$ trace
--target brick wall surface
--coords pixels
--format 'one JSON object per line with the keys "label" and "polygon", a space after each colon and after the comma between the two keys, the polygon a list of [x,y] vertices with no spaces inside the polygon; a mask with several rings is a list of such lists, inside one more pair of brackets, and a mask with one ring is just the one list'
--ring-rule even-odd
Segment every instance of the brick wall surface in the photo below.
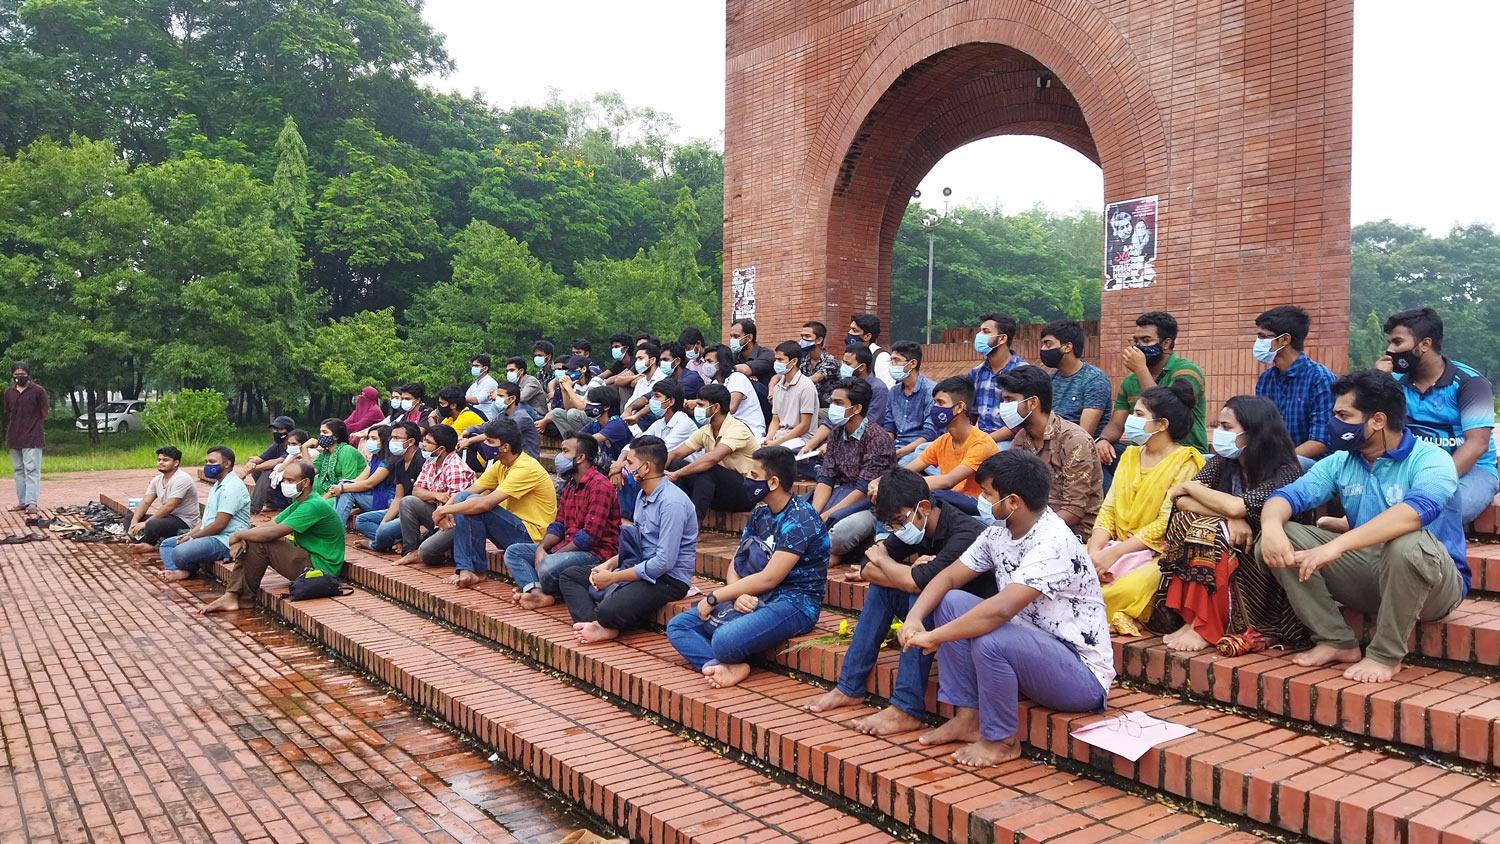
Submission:
{"label": "brick wall surface", "polygon": [[[767,343],[790,337],[808,317],[842,328],[851,312],[869,310],[890,317],[890,248],[912,189],[944,154],[975,139],[1004,134],[1040,134],[1072,147],[1102,166],[1106,202],[1159,195],[1157,283],[1142,290],[1104,292],[1101,330],[1104,345],[1117,348],[1142,310],[1170,309],[1183,325],[1178,350],[1205,367],[1212,401],[1250,390],[1260,367],[1249,354],[1254,315],[1275,304],[1299,303],[1314,317],[1308,352],[1339,372],[1347,359],[1352,0],[867,0],[729,0],[727,33],[725,259],[726,323],[730,269],[756,265],[760,336]],[[1116,355],[1101,355],[1101,365],[1115,378],[1122,376]],[[1042,73],[1054,79],[1049,89],[1035,86]]]}

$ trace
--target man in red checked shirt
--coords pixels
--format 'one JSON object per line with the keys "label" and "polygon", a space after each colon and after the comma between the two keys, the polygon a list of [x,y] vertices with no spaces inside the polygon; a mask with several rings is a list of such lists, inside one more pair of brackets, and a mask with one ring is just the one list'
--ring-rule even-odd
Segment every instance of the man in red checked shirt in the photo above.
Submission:
{"label": "man in red checked shirt", "polygon": [[594,467],[601,444],[591,435],[575,435],[564,440],[560,453],[554,458],[556,474],[565,481],[560,495],[557,520],[549,525],[541,543],[515,543],[506,548],[504,559],[506,568],[517,587],[512,594],[512,601],[525,608],[538,609],[553,605],[559,592],[558,577],[565,570],[575,567],[593,567],[614,557],[618,552],[621,513],[617,493],[609,478]]}

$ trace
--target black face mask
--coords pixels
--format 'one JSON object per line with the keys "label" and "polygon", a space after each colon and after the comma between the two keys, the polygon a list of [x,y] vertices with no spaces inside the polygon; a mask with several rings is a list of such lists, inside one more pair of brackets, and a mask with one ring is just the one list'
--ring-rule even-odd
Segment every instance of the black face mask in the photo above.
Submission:
{"label": "black face mask", "polygon": [[15,376],[13,380],[19,386],[24,386],[28,384],[31,380],[29,376],[23,376]]}
{"label": "black face mask", "polygon": [[1136,347],[1143,355],[1148,366],[1154,366],[1165,354],[1160,343],[1151,345],[1143,345],[1137,344]]}
{"label": "black face mask", "polygon": [[1394,373],[1403,375],[1412,372],[1420,361],[1421,355],[1414,348],[1401,352],[1388,354],[1391,360]]}
{"label": "black face mask", "polygon": [[1055,369],[1059,367],[1063,354],[1060,348],[1041,349],[1039,355],[1039,359],[1043,366]]}

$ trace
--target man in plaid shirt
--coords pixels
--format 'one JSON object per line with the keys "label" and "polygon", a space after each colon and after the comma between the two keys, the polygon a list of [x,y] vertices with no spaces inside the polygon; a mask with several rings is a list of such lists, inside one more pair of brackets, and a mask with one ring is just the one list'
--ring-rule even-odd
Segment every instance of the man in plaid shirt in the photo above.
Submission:
{"label": "man in plaid shirt", "polygon": [[609,478],[594,467],[601,445],[590,435],[579,434],[565,440],[554,461],[557,475],[566,481],[560,495],[557,519],[548,526],[546,534],[540,543],[515,543],[505,549],[504,564],[518,588],[512,592],[512,601],[531,610],[553,605],[559,592],[558,577],[563,571],[575,567],[592,567],[615,556],[618,551],[621,516],[618,496]]}
{"label": "man in plaid shirt", "polygon": [[419,562],[429,565],[441,565],[452,554],[453,530],[437,530],[433,518],[434,509],[447,503],[457,493],[472,488],[477,476],[456,449],[458,438],[457,432],[449,425],[429,426],[421,441],[422,456],[426,459],[411,494],[400,499],[399,511],[404,555],[397,562],[407,566]]}

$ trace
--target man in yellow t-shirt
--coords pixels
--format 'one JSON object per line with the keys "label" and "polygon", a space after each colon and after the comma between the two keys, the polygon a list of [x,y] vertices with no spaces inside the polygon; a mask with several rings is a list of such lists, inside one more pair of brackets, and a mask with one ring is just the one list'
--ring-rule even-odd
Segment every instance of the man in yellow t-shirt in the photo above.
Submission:
{"label": "man in yellow t-shirt", "polygon": [[[754,464],[752,456],[757,449],[759,440],[747,424],[732,415],[730,410],[731,396],[724,384],[710,383],[700,391],[694,414],[700,428],[668,456],[669,472],[664,476],[690,496],[700,521],[710,509],[728,512],[748,512],[755,505],[744,489],[744,478]],[[686,457],[699,452],[699,457],[689,462]]]}
{"label": "man in yellow t-shirt", "polygon": [[935,466],[939,474],[924,477],[936,498],[970,515],[978,513],[978,498],[982,493],[975,477],[980,464],[1000,450],[993,438],[974,425],[970,417],[974,402],[974,388],[966,378],[950,377],[937,384],[933,391],[933,406],[929,415],[935,429],[946,431],[905,467],[910,471],[921,475],[928,466]]}
{"label": "man in yellow t-shirt", "polygon": [[433,519],[439,529],[446,529],[451,521],[454,534],[455,575],[449,582],[461,587],[471,587],[478,584],[487,570],[486,537],[502,551],[516,542],[539,542],[556,516],[556,495],[551,477],[538,461],[523,451],[521,431],[513,419],[503,417],[485,424],[485,443],[495,450],[495,456],[474,485],[474,491],[456,494],[450,502],[434,510]]}

